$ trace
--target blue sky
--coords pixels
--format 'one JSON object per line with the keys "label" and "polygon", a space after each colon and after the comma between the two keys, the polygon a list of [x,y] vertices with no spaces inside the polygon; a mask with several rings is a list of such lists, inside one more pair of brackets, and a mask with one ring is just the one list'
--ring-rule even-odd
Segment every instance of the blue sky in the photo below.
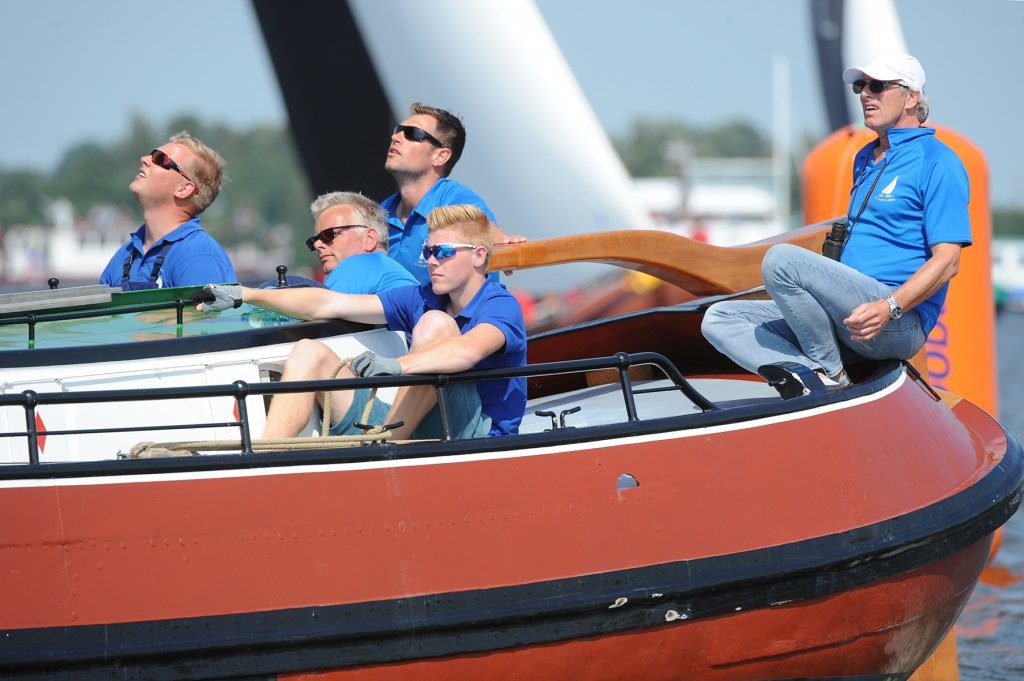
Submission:
{"label": "blue sky", "polygon": [[[160,122],[180,112],[241,125],[284,121],[285,112],[252,8],[243,0],[179,0],[169,3],[105,0],[89,3],[71,0],[0,0],[0,167],[52,168],[65,148],[81,140],[111,140],[125,131],[130,113],[138,112]],[[600,121],[611,134],[623,132],[636,117],[677,118],[706,126],[724,120],[748,120],[769,132],[772,108],[771,61],[779,52],[789,59],[792,84],[791,106],[794,141],[806,134],[818,139],[827,133],[811,39],[808,3],[797,0],[725,0],[713,3],[702,0],[536,0]],[[989,160],[993,203],[1024,208],[1024,137],[1016,129],[1024,101],[1020,70],[1024,63],[1024,3],[1011,0],[906,0],[895,2],[909,48],[925,65],[934,120],[957,130],[979,145]]]}

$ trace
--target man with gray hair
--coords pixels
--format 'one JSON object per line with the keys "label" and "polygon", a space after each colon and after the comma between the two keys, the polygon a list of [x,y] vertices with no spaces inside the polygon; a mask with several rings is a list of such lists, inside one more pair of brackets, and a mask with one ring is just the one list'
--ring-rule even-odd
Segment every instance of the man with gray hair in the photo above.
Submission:
{"label": "man with gray hair", "polygon": [[212,282],[233,282],[237,277],[229,257],[217,241],[202,229],[198,216],[217,198],[223,178],[224,160],[215,150],[183,131],[173,136],[164,144],[141,157],[139,172],[129,186],[143,213],[144,223],[113,256],[101,275],[100,283],[132,290],[198,285]]}
{"label": "man with gray hair", "polygon": [[310,206],[314,221],[314,235],[306,240],[307,247],[318,256],[322,268],[326,276],[325,287],[338,292],[356,294],[373,294],[393,288],[419,283],[403,266],[387,256],[388,244],[388,230],[385,213],[380,205],[359,193],[349,192],[332,192],[318,197]]}
{"label": "man with gray hair", "polygon": [[903,53],[878,55],[865,66],[845,69],[843,78],[860,98],[865,125],[878,136],[859,151],[853,162],[853,182],[846,221],[833,225],[831,258],[786,243],[769,248],[762,263],[762,277],[771,301],[724,301],[709,307],[702,325],[703,334],[715,347],[748,370],[756,373],[764,365],[791,361],[817,372],[830,390],[850,384],[843,361],[859,359],[909,359],[920,350],[937,321],[951,279],[957,274],[962,247],[972,244],[968,212],[969,184],[964,165],[950,148],[935,138],[935,128],[922,127],[930,112],[923,91],[925,72],[916,58]]}

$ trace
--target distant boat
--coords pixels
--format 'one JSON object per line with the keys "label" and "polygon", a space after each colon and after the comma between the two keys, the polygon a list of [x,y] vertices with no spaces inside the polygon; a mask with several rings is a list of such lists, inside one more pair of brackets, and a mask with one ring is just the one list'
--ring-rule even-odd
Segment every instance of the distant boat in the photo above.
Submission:
{"label": "distant boat", "polygon": [[[347,323],[297,322],[249,307],[203,317],[190,311],[197,288],[122,293],[91,287],[0,298],[0,547],[0,672],[21,678],[108,677],[191,679],[353,671],[361,678],[698,679],[907,679],[951,628],[985,564],[995,529],[1017,510],[1024,481],[1024,453],[1015,438],[968,401],[934,391],[907,365],[892,361],[849,366],[857,385],[830,393],[812,375],[784,365],[763,369],[768,381],[741,371],[703,341],[698,328],[710,297],[557,329],[529,338],[529,366],[503,373],[527,377],[530,401],[520,434],[499,438],[395,442],[380,427],[351,443],[311,435],[288,443],[259,441],[268,394],[332,386],[271,382],[297,338],[322,338],[343,357],[371,347],[389,355],[404,351],[403,335]],[[757,295],[758,265],[766,245],[732,249],[708,246],[666,233],[629,231],[566,237],[500,249],[491,267],[520,269],[575,260],[607,261],[664,278],[698,296]],[[436,384],[443,405],[446,384],[503,374],[492,371],[448,376],[398,376],[337,382],[393,390],[399,383]],[[784,235],[802,246],[821,242],[821,226]]]}
{"label": "distant boat", "polygon": [[998,238],[993,240],[992,249],[992,274],[993,284],[996,291],[996,300],[997,308],[1004,308],[1018,310],[1024,310],[1024,239],[1002,239]]}

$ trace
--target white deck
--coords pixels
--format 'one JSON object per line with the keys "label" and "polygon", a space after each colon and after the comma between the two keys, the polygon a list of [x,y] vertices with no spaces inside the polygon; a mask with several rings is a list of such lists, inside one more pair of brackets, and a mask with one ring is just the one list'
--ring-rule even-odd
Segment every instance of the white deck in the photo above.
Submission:
{"label": "white deck", "polygon": [[[536,433],[551,429],[551,418],[535,416],[536,411],[555,412],[558,417],[565,410],[580,406],[580,412],[565,415],[565,426],[584,427],[626,422],[627,418],[624,397],[619,383],[609,383],[582,389],[559,395],[528,401],[526,412],[520,428],[520,433]],[[722,404],[739,400],[778,399],[779,393],[767,384],[744,380],[694,379],[689,382],[700,393],[713,402]],[[699,413],[700,409],[678,389],[635,394],[637,417],[644,420]],[[632,381],[634,391],[674,387],[670,380]]]}

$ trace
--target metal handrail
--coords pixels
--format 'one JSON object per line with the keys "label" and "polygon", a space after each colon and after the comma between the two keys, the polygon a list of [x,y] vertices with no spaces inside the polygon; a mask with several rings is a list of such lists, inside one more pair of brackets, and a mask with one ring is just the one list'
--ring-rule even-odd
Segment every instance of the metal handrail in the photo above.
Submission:
{"label": "metal handrail", "polygon": [[[615,369],[618,374],[629,422],[638,420],[635,400],[628,371],[631,366],[651,364],[658,367],[686,397],[704,412],[721,409],[696,390],[669,359],[659,353],[643,352],[639,353],[618,353],[614,356],[561,361],[507,368],[471,371],[454,374],[410,375],[251,384],[240,380],[229,385],[38,393],[30,389],[16,394],[0,395],[0,407],[19,406],[25,409],[26,431],[14,433],[0,433],[0,437],[28,437],[29,463],[39,464],[38,439],[40,435],[64,435],[227,426],[240,428],[242,454],[254,454],[245,399],[250,395],[266,395],[373,387],[377,388],[430,385],[436,388],[442,428],[442,441],[451,441],[451,425],[446,389],[449,384],[486,380],[573,373],[602,369]],[[240,418],[236,421],[215,423],[138,426],[119,428],[62,430],[40,432],[36,426],[35,411],[38,406],[48,404],[79,404],[197,398],[206,397],[234,397]]]}

